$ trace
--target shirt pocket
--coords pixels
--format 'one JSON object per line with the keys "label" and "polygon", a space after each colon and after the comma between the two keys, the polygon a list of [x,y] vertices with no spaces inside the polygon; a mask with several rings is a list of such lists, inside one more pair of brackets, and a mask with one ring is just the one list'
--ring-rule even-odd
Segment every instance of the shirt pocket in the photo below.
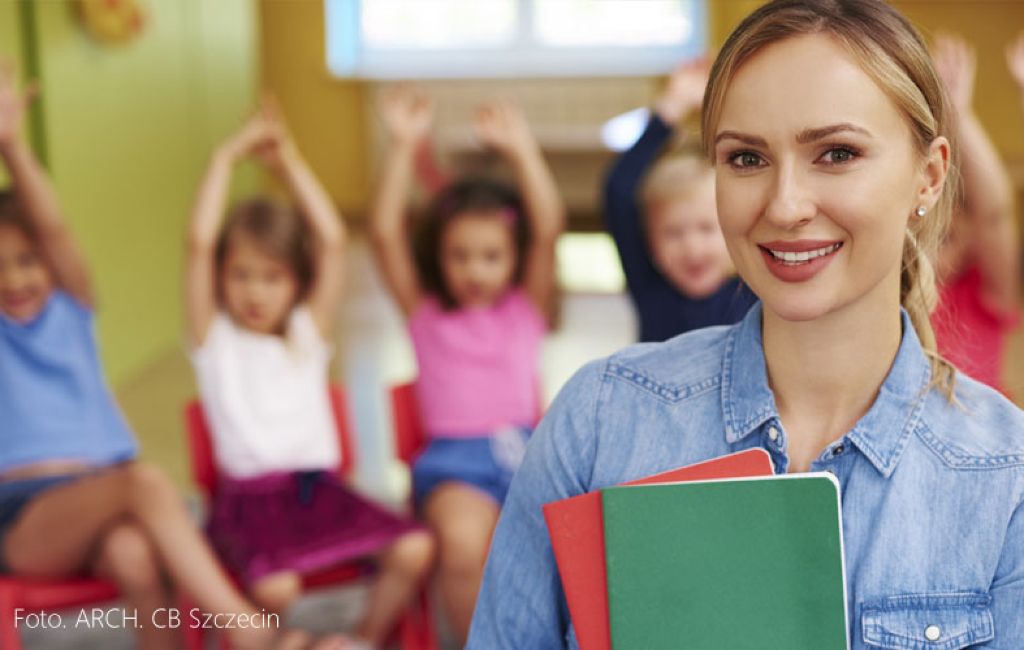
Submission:
{"label": "shirt pocket", "polygon": [[861,619],[863,639],[868,647],[896,650],[956,650],[991,640],[995,637],[990,595],[976,592],[954,592],[956,593],[899,595],[863,603]]}

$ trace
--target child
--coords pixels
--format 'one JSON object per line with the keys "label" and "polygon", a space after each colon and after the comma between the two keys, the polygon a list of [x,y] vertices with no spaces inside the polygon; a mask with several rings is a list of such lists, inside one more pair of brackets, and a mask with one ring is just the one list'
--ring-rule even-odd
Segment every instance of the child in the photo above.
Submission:
{"label": "child", "polygon": [[544,316],[554,288],[555,241],[563,228],[564,212],[554,181],[519,109],[501,103],[478,110],[475,129],[482,142],[498,151],[514,168],[522,196],[501,184],[477,178],[455,181],[435,197],[424,219],[413,257],[405,215],[417,148],[428,133],[433,116],[430,100],[409,88],[396,87],[383,97],[382,114],[392,142],[372,212],[371,232],[376,257],[390,290],[407,319],[419,369],[417,395],[424,427],[432,440],[413,468],[414,498],[426,521],[439,536],[439,584],[444,607],[460,643],[465,641],[493,528],[529,430],[539,414],[537,362],[546,326]]}
{"label": "child", "polygon": [[[0,196],[0,504],[0,572],[29,577],[60,578],[83,574],[105,576],[117,585],[128,606],[137,611],[139,645],[150,650],[178,648],[176,630],[140,623],[160,619],[158,610],[172,605],[167,579],[209,613],[261,617],[255,606],[235,590],[189,515],[173,484],[159,469],[136,461],[137,445],[103,378],[94,329],[94,295],[86,263],[61,213],[54,191],[26,143],[18,136],[29,99],[16,89],[11,65],[0,66],[0,153],[15,189]],[[306,640],[295,634],[275,639],[275,630],[233,626],[227,633],[235,648],[304,647]]]}
{"label": "child", "polygon": [[616,243],[629,290],[638,314],[641,341],[662,341],[695,328],[738,322],[756,299],[738,277],[732,276],[732,267],[718,223],[715,201],[713,169],[699,156],[674,154],[651,166],[668,141],[676,124],[700,107],[709,68],[705,60],[696,60],[676,68],[656,105],[643,135],[612,167],[605,184],[605,220]]}
{"label": "child", "polygon": [[[332,204],[301,157],[275,111],[264,107],[214,153],[199,191],[189,230],[186,287],[187,318],[199,388],[214,438],[216,458],[223,474],[211,508],[210,534],[217,550],[259,604],[273,611],[285,611],[301,593],[301,574],[377,552],[381,570],[351,647],[381,645],[432,565],[433,542],[429,534],[366,500],[341,483],[334,471],[341,462],[328,392],[329,334],[340,295],[344,230]],[[258,158],[285,184],[297,201],[296,209],[264,198],[237,203],[218,234],[233,165],[249,155]]]}
{"label": "child", "polygon": [[1019,320],[1020,248],[1014,216],[1012,181],[972,107],[975,66],[974,51],[961,38],[941,35],[936,41],[933,54],[936,66],[955,108],[957,133],[962,153],[963,198],[954,216],[950,234],[940,251],[939,266],[940,298],[932,319],[936,332],[939,353],[967,375],[1005,392],[1002,373],[1007,337]]}

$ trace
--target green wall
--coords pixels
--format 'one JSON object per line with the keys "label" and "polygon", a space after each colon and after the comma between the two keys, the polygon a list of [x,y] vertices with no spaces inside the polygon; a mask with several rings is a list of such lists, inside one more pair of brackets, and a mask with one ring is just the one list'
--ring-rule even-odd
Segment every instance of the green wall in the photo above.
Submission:
{"label": "green wall", "polygon": [[[181,266],[183,233],[193,193],[212,144],[232,130],[253,104],[257,82],[257,12],[252,0],[152,0],[142,4],[148,15],[142,36],[124,46],[99,45],[80,28],[71,1],[61,0],[25,4],[37,42],[46,156],[66,214],[89,259],[99,296],[98,326],[105,365],[112,385],[124,385],[149,364],[181,346]],[[0,54],[8,51],[9,14],[16,16],[16,2],[0,0]]]}

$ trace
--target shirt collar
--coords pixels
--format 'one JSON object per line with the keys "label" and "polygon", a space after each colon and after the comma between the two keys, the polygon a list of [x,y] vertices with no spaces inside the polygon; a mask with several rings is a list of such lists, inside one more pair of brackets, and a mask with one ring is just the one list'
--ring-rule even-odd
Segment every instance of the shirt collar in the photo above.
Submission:
{"label": "shirt collar", "polygon": [[[901,310],[903,336],[893,364],[872,407],[854,426],[847,436],[885,478],[891,475],[920,417],[930,378],[930,365],[907,313]],[[723,357],[722,402],[726,442],[733,444],[747,437],[770,419],[778,417],[778,411],[768,383],[762,340],[762,306],[758,302],[731,332]]]}

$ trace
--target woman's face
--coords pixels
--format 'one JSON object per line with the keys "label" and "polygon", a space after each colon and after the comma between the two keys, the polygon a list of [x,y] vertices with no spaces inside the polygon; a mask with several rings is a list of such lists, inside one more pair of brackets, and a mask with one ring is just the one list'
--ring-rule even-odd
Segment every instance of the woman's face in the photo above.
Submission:
{"label": "woman's face", "polygon": [[949,151],[944,139],[937,138],[926,159],[915,149],[908,120],[845,50],[825,34],[794,37],[768,46],[741,65],[727,90],[715,136],[718,211],[723,234],[738,271],[771,312],[786,320],[812,320],[856,306],[891,307],[898,303],[902,251],[908,219],[920,204],[930,209],[938,199]]}

